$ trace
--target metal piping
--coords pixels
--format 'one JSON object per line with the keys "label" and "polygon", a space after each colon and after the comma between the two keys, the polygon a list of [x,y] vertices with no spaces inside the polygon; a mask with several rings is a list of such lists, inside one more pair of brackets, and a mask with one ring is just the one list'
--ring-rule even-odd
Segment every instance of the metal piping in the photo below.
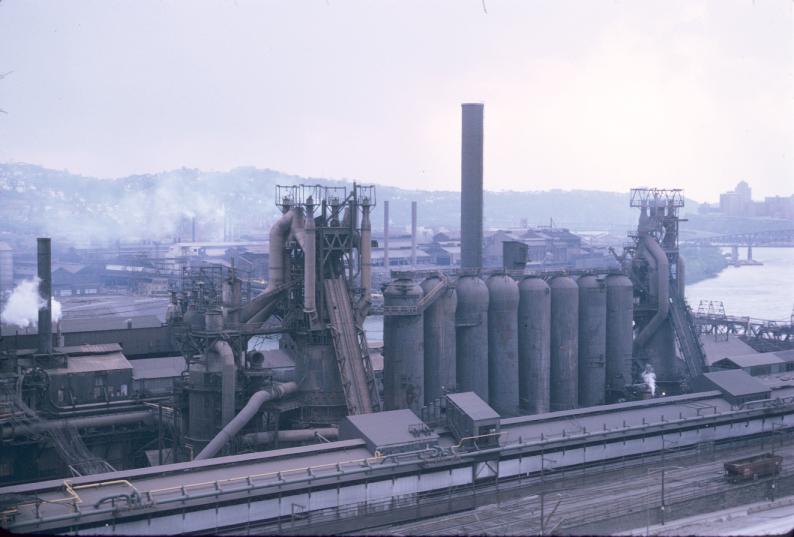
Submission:
{"label": "metal piping", "polygon": [[635,348],[644,346],[667,318],[669,311],[669,263],[665,252],[654,238],[650,235],[646,235],[641,239],[648,252],[656,264],[657,284],[657,295],[658,299],[657,310],[655,314],[648,323],[637,336],[634,342]]}
{"label": "metal piping", "polygon": [[238,414],[230,421],[226,425],[207,445],[193,460],[203,460],[215,457],[224,447],[257,413],[263,404],[268,401],[281,398],[286,395],[294,393],[298,390],[298,386],[294,381],[276,385],[269,389],[261,390],[253,394],[248,402]]}
{"label": "metal piping", "polygon": [[388,276],[390,268],[389,255],[389,201],[384,201],[384,267],[387,272]]}
{"label": "metal piping", "polygon": [[241,294],[241,280],[233,273],[223,282],[222,291],[222,306],[223,318],[226,325],[233,327],[237,327],[240,322],[240,311],[242,299]]}
{"label": "metal piping", "polygon": [[220,363],[221,369],[222,384],[221,395],[221,415],[222,423],[227,424],[234,418],[235,408],[236,374],[236,367],[234,353],[228,342],[224,340],[219,340],[215,342],[210,351]]}
{"label": "metal piping", "polygon": [[417,202],[412,200],[411,207],[411,264],[412,268],[416,269],[416,256],[417,234]]}
{"label": "metal piping", "polygon": [[363,213],[361,225],[360,247],[361,267],[361,285],[365,299],[369,301],[369,294],[371,287],[371,233],[370,210],[370,205],[364,204],[362,208]]}
{"label": "metal piping", "polygon": [[316,309],[316,228],[314,218],[314,207],[311,195],[306,202],[306,211],[304,225],[304,234],[305,236],[303,248],[304,252],[304,311],[308,313],[315,313]]}
{"label": "metal piping", "polygon": [[243,444],[248,446],[269,444],[277,439],[281,442],[303,442],[315,439],[322,440],[323,438],[330,439],[334,439],[338,438],[338,428],[320,428],[318,429],[310,429],[288,430],[262,432],[246,434],[241,437]]}
{"label": "metal piping", "polygon": [[61,428],[67,426],[72,426],[78,429],[90,427],[107,427],[142,422],[148,422],[152,420],[152,413],[148,410],[119,413],[113,413],[100,415],[61,419],[43,421],[14,427],[13,429],[4,427],[2,429],[2,439],[12,438],[19,434],[38,434],[56,428]]}
{"label": "metal piping", "polygon": [[37,238],[37,270],[39,282],[39,294],[42,304],[38,311],[38,352],[41,354],[51,354],[53,349],[52,344],[52,299],[51,295],[52,287],[51,264],[51,238]]}
{"label": "metal piping", "polygon": [[479,269],[482,265],[483,218],[483,113],[484,105],[480,103],[462,104],[462,136],[461,159],[461,268],[466,269]]}
{"label": "metal piping", "polygon": [[291,224],[295,213],[293,209],[289,209],[271,228],[269,238],[269,251],[268,270],[269,278],[267,290],[271,290],[284,282],[285,278],[284,253],[284,249],[287,237],[290,231]]}

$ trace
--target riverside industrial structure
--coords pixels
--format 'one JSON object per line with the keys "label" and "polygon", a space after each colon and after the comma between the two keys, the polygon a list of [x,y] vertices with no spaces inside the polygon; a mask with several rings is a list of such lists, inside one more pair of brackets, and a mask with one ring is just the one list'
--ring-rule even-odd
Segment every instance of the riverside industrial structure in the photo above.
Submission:
{"label": "riverside industrial structure", "polygon": [[[794,427],[794,384],[779,370],[762,378],[730,363],[725,370],[710,371],[697,324],[684,299],[685,265],[678,253],[678,210],[684,205],[681,190],[635,189],[630,201],[639,211],[639,226],[613,268],[576,270],[528,265],[528,245],[519,241],[504,241],[502,268],[483,269],[483,104],[462,105],[461,269],[395,272],[382,289],[384,325],[382,374],[375,365],[364,327],[373,290],[371,211],[376,203],[375,188],[356,184],[352,189],[303,185],[277,188],[282,215],[269,231],[267,287],[248,298],[236,266],[184,267],[162,324],[111,326],[99,331],[53,331],[51,319],[51,248],[49,239],[39,239],[37,264],[42,302],[37,333],[7,335],[2,342],[2,436],[0,505],[2,526],[16,532],[155,534],[190,532],[262,532],[360,531],[474,507],[507,486],[516,494],[543,494],[547,475],[653,459],[668,452],[777,437]],[[253,350],[251,340],[262,335],[279,335],[279,349]],[[665,517],[664,488],[658,512]],[[541,499],[540,529],[546,524]]]}

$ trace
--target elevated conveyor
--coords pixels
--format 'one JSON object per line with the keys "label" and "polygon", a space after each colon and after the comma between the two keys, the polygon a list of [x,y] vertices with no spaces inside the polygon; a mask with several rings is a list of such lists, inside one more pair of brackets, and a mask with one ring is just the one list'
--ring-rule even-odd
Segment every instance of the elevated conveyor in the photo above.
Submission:
{"label": "elevated conveyor", "polygon": [[704,371],[706,364],[706,357],[698,336],[698,328],[685,300],[678,291],[678,285],[672,287],[669,315],[680,350],[686,364],[689,378],[693,378],[699,375]]}
{"label": "elevated conveyor", "polygon": [[370,362],[366,339],[363,330],[356,326],[346,281],[343,277],[324,280],[326,302],[336,357],[349,414],[360,414],[373,412],[379,409],[377,393],[374,376]]}

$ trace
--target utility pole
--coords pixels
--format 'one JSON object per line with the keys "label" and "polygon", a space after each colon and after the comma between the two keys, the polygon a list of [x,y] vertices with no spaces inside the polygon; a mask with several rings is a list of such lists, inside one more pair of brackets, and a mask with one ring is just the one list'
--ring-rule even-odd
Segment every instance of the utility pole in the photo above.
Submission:
{"label": "utility pole", "polygon": [[158,403],[158,464],[161,465],[163,464],[163,445],[162,422],[163,416],[162,407],[162,403]]}

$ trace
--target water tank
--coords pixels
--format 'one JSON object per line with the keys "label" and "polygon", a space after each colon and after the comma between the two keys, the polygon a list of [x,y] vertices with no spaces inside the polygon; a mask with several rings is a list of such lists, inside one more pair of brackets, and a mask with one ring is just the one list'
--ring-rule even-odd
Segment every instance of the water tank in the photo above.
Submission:
{"label": "water tank", "polygon": [[583,276],[578,280],[579,292],[579,364],[579,407],[602,405],[605,401],[606,387],[605,357],[606,353],[606,286],[603,278],[598,278],[592,275]]}
{"label": "water tank", "polygon": [[519,411],[518,318],[519,291],[517,283],[509,275],[499,274],[490,277],[487,282],[489,294],[488,319],[488,340],[489,344],[488,369],[490,404],[501,416],[517,415]]}
{"label": "water tank", "polygon": [[549,285],[542,278],[526,278],[519,283],[518,333],[519,367],[519,393],[520,407],[526,412],[531,414],[548,412],[550,392],[550,333],[551,301]]}
{"label": "water tank", "polygon": [[624,387],[632,382],[633,311],[633,286],[631,281],[628,277],[621,275],[609,275],[606,280],[607,295],[606,300],[607,309],[606,348],[606,374],[607,396],[609,402],[613,402],[624,396]]}
{"label": "water tank", "polygon": [[[424,355],[425,405],[429,403],[443,395],[445,391],[454,391],[456,384],[456,349],[455,314],[457,303],[457,295],[454,288],[447,288],[436,301],[423,312],[424,321]],[[425,295],[439,284],[443,284],[441,278],[433,276],[424,280],[421,285]]]}
{"label": "water tank", "polygon": [[0,242],[0,303],[2,303],[5,297],[5,295],[10,294],[13,288],[13,250],[6,242]]}
{"label": "water tank", "polygon": [[488,316],[489,294],[488,289],[483,281],[475,276],[461,276],[456,283],[457,301],[456,320],[457,387],[459,391],[472,391],[485,401],[489,401],[488,364]]}
{"label": "water tank", "polygon": [[550,411],[566,410],[576,408],[578,403],[578,321],[579,295],[577,283],[571,277],[560,276],[550,280],[551,302],[550,356],[551,360],[550,375]]}
{"label": "water tank", "polygon": [[417,413],[424,404],[424,336],[423,317],[416,310],[419,301],[423,295],[422,288],[407,276],[400,276],[386,287],[383,292],[384,300],[384,405],[386,410],[410,409]]}

